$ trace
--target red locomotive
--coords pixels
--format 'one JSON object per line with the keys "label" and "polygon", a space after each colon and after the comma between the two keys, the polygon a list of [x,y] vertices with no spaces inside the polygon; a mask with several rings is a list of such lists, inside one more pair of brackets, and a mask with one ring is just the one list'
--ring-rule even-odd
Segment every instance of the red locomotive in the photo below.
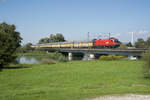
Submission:
{"label": "red locomotive", "polygon": [[118,39],[112,37],[112,38],[107,39],[103,39],[95,40],[97,39],[93,40],[93,44],[94,48],[116,48],[120,46],[120,41],[118,41]]}

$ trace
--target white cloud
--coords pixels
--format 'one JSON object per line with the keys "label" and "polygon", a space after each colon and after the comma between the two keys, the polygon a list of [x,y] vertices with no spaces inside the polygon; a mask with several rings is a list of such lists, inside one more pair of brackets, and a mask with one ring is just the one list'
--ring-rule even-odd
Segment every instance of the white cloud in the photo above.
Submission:
{"label": "white cloud", "polygon": [[138,30],[140,31],[131,32],[127,32],[130,34],[134,33],[135,34],[144,35],[142,34],[146,34],[150,31],[144,30]]}
{"label": "white cloud", "polygon": [[136,33],[138,34],[147,34],[149,32],[145,30],[141,30]]}

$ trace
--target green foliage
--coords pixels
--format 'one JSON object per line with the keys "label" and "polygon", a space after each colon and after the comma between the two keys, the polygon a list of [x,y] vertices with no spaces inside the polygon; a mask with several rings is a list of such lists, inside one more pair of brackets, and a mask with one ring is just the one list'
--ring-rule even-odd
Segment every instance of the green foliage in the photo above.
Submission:
{"label": "green foliage", "polygon": [[61,62],[67,62],[68,60],[68,58],[64,56],[59,56],[58,61]]}
{"label": "green foliage", "polygon": [[140,38],[139,39],[138,37],[137,42],[135,42],[135,47],[138,48],[145,48],[146,46],[144,39]]}
{"label": "green foliage", "polygon": [[[54,61],[57,62],[67,62],[68,60],[69,59],[60,53],[58,52],[48,52],[42,51],[38,50],[40,51],[33,50],[35,51],[24,53],[19,53],[16,55],[21,56],[31,56],[37,59],[42,62],[46,62],[44,63],[48,62],[49,59]],[[45,59],[44,60],[44,61],[41,60]]]}
{"label": "green foliage", "polygon": [[145,78],[150,78],[150,49],[148,50],[144,53],[143,53],[142,57],[145,62],[143,66],[143,73]]}
{"label": "green foliage", "polygon": [[132,47],[132,43],[130,42],[126,44],[128,48],[129,47]]}
{"label": "green foliage", "polygon": [[48,57],[59,62],[67,62],[69,60],[67,58],[60,53],[56,52],[54,53],[50,53],[52,54]]}
{"label": "green foliage", "polygon": [[[56,40],[52,41],[49,42],[64,42],[65,41],[64,37],[61,33],[57,33],[54,38]],[[51,41],[51,36],[50,39]]]}
{"label": "green foliage", "polygon": [[20,33],[16,31],[16,29],[15,25],[9,25],[5,23],[1,23],[0,26],[0,67],[4,67],[2,66],[6,65],[15,60],[16,57],[15,52],[16,50],[20,45],[22,38],[20,37]]}
{"label": "green foliage", "polygon": [[47,38],[42,38],[39,40],[39,44],[42,43],[49,43],[49,38],[45,37]]}
{"label": "green foliage", "polygon": [[55,64],[57,62],[55,60],[46,58],[43,58],[41,61],[42,64]]}
{"label": "green foliage", "polygon": [[146,41],[146,47],[149,48],[150,46],[150,37],[148,37],[148,39]]}
{"label": "green foliage", "polygon": [[22,46],[17,49],[17,53],[24,53],[29,52],[34,50],[35,49],[31,47],[32,45],[32,43],[27,43],[26,45]]}
{"label": "green foliage", "polygon": [[60,42],[64,42],[65,40],[64,36],[60,33],[55,34],[57,35],[51,34],[49,38],[45,37],[47,38],[43,38],[39,40],[39,44],[42,43],[49,43]]}
{"label": "green foliage", "polygon": [[121,43],[119,48],[127,48],[127,45],[122,43]]}
{"label": "green foliage", "polygon": [[120,60],[126,58],[124,56],[120,56],[110,55],[107,56],[103,55],[104,56],[100,56],[99,59],[102,60]]}

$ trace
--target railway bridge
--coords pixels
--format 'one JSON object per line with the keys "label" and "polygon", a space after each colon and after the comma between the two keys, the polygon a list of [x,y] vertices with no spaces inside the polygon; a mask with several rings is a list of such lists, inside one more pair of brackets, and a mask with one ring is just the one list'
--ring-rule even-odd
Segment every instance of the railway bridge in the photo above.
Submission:
{"label": "railway bridge", "polygon": [[143,48],[139,49],[135,48],[123,48],[107,49],[102,49],[86,48],[43,48],[47,51],[57,51],[69,57],[67,58],[70,60],[72,60],[77,58],[81,58],[81,59],[86,55],[87,55],[91,58],[89,59],[93,59],[97,58],[102,55],[115,55],[122,56],[131,57],[135,57],[139,58],[143,55],[141,54],[147,50],[148,49]]}

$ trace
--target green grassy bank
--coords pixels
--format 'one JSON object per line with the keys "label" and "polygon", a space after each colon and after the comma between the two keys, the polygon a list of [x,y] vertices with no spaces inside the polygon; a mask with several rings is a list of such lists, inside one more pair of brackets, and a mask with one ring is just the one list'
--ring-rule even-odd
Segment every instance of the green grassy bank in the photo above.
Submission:
{"label": "green grassy bank", "polygon": [[142,62],[140,61],[98,61],[94,60],[96,61],[76,61],[64,63],[60,63],[49,65],[40,64],[34,65],[23,65],[29,67],[27,68],[5,69],[1,72],[0,73],[0,100],[83,100],[86,98],[90,98],[102,95],[113,94],[135,93],[144,94],[150,93],[150,80],[146,79],[144,79],[141,72],[141,68]]}

